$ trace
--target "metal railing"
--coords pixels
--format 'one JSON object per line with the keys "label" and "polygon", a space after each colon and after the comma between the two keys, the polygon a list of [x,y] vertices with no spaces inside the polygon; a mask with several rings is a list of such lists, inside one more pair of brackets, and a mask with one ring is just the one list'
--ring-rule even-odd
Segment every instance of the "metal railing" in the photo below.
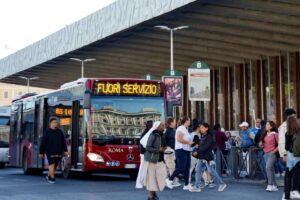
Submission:
{"label": "metal railing", "polygon": [[266,179],[266,175],[264,167],[264,162],[263,153],[261,149],[256,147],[244,148],[237,147],[233,147],[225,154],[221,150],[217,149],[215,153],[216,155],[216,168],[217,172],[221,175],[226,171],[227,176],[232,176],[236,179],[246,178],[253,179],[262,178]]}

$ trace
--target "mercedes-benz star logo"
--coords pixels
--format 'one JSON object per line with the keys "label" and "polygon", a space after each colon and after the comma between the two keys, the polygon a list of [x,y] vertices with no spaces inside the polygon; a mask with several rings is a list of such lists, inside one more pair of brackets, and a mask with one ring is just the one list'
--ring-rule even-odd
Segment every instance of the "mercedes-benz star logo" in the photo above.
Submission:
{"label": "mercedes-benz star logo", "polygon": [[132,154],[128,154],[127,156],[127,160],[130,161],[134,160],[134,155]]}

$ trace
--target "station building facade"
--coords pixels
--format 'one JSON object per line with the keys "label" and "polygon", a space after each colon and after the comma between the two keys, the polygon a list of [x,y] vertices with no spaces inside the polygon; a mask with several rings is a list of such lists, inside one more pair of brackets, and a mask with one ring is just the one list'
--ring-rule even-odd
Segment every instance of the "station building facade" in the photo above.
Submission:
{"label": "station building facade", "polygon": [[208,122],[212,125],[218,123],[227,130],[234,130],[238,129],[238,125],[243,121],[247,121],[250,125],[254,125],[254,120],[258,118],[275,121],[278,126],[285,120],[284,111],[287,108],[293,108],[300,114],[300,60],[299,51],[294,52],[283,52],[277,56],[264,57],[259,60],[248,60],[243,63],[225,67],[215,67],[211,66],[211,100],[208,102],[194,102],[188,101],[187,77],[185,77],[184,103],[184,107],[175,108],[175,117],[186,114],[193,118],[197,118]]}

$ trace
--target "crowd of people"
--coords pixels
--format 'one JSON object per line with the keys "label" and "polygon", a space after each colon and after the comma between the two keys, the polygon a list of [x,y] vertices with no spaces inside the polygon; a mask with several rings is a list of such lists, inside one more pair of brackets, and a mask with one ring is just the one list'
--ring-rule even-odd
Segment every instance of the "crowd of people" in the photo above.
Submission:
{"label": "crowd of people", "polygon": [[[239,125],[240,129],[239,134],[233,138],[230,132],[226,132],[222,130],[220,124],[216,124],[211,128],[209,124],[205,122],[200,122],[196,119],[191,121],[188,117],[183,117],[177,125],[173,118],[169,118],[164,129],[164,122],[156,122],[148,121],[147,126],[141,137],[140,147],[141,159],[141,163],[138,177],[136,183],[136,188],[143,188],[144,185],[148,191],[148,200],[155,200],[159,199],[157,192],[162,190],[166,187],[170,189],[181,186],[179,181],[179,177],[184,179],[183,190],[191,192],[200,192],[206,187],[211,188],[216,187],[219,192],[224,191],[227,186],[223,181],[222,177],[227,175],[229,163],[226,163],[226,159],[216,159],[216,150],[220,151],[224,158],[230,153],[230,149],[234,146],[241,148],[244,152],[256,146],[258,150],[256,156],[260,156],[263,160],[263,168],[266,175],[267,188],[266,192],[274,192],[278,191],[276,180],[279,176],[284,176],[284,193],[282,199],[300,199],[300,116],[297,117],[295,109],[286,109],[285,114],[286,120],[277,128],[276,121],[256,119],[254,127],[251,128],[248,123],[244,121]],[[216,161],[220,162],[221,168],[221,174],[216,171]],[[194,179],[191,178],[193,173]]]}
{"label": "crowd of people", "polygon": [[[181,186],[179,182],[179,177],[183,177],[184,181],[183,190],[191,192],[199,192],[206,187],[212,188],[218,186],[218,192],[224,191],[227,185],[223,181],[221,176],[217,173],[216,169],[215,154],[214,150],[220,145],[226,152],[226,146],[225,142],[229,139],[223,131],[220,135],[225,143],[218,140],[219,136],[215,137],[215,133],[219,134],[220,125],[216,125],[214,131],[211,131],[208,123],[201,123],[196,120],[191,121],[188,117],[182,117],[176,129],[176,121],[172,118],[167,119],[167,128],[164,129],[164,122],[147,122],[147,126],[141,137],[140,147],[141,159],[141,163],[138,176],[136,183],[136,188],[143,188],[144,185],[148,192],[148,200],[155,200],[159,199],[157,192],[163,190],[165,186],[170,189]],[[193,183],[192,175],[195,171],[195,177]],[[153,124],[151,129],[148,125]]]}
{"label": "crowd of people", "polygon": [[245,151],[249,150],[250,147],[255,146],[259,148],[257,155],[263,157],[262,167],[265,172],[267,185],[266,192],[274,192],[278,191],[276,180],[280,176],[284,177],[284,193],[282,198],[283,200],[290,199],[300,199],[300,185],[299,181],[300,175],[300,119],[300,115],[297,116],[294,109],[289,108],[285,110],[285,120],[278,128],[275,119],[267,120],[256,119],[254,128],[250,128],[248,122],[243,122],[239,125],[240,127],[239,135],[235,139],[236,144],[235,145],[241,148]]}

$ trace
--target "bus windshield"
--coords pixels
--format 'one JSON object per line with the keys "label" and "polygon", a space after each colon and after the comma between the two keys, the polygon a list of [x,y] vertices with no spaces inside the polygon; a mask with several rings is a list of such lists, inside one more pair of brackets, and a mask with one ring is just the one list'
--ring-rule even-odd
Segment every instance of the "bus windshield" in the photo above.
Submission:
{"label": "bus windshield", "polygon": [[0,117],[0,148],[6,147],[5,148],[9,147],[8,146],[9,134],[9,117]]}
{"label": "bus windshield", "polygon": [[[159,120],[164,121],[164,101],[163,97],[92,97],[92,135],[93,141],[97,141],[101,144],[122,144],[127,143],[126,139],[128,140],[133,139],[134,143],[140,138],[141,134],[145,127],[145,122],[149,120],[157,121]],[[128,144],[132,143],[129,140]]]}

